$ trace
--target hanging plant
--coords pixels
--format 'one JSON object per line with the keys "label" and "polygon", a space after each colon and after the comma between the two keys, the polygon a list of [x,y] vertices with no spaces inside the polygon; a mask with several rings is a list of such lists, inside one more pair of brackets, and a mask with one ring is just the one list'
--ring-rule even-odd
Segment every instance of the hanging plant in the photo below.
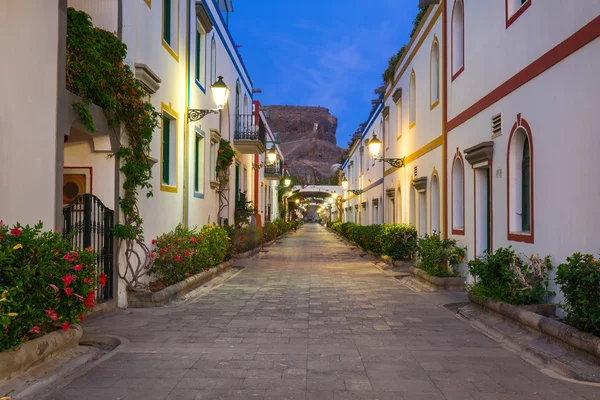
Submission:
{"label": "hanging plant", "polygon": [[219,196],[219,204],[218,215],[220,216],[222,211],[229,205],[227,193],[229,190],[229,183],[230,167],[232,164],[235,157],[235,153],[229,141],[221,139],[219,144],[219,148],[216,163],[216,174],[218,183],[217,192]]}
{"label": "hanging plant", "polygon": [[150,261],[148,248],[144,243],[143,222],[138,209],[138,202],[141,191],[146,191],[146,197],[152,197],[151,168],[148,157],[153,134],[158,126],[160,115],[150,103],[146,101],[148,95],[129,67],[124,62],[127,52],[127,47],[115,34],[93,26],[90,16],[84,12],[69,7],[67,29],[67,88],[82,98],[81,102],[72,104],[82,122],[90,132],[95,133],[94,121],[88,107],[92,102],[102,108],[110,126],[113,130],[112,134],[119,144],[118,148],[114,153],[120,163],[120,170],[124,176],[123,184],[124,196],[119,198],[119,204],[123,217],[123,223],[115,225],[113,232],[120,240],[119,247],[125,246],[126,270],[120,276],[130,288],[140,286],[140,278],[145,274]]}

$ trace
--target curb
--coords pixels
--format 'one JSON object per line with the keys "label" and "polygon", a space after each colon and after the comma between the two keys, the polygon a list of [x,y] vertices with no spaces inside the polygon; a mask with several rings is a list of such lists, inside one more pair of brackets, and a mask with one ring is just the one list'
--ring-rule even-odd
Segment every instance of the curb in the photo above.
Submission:
{"label": "curb", "polygon": [[469,300],[485,309],[489,309],[497,313],[521,324],[526,327],[550,337],[566,346],[570,346],[600,360],[600,338],[567,325],[550,318],[537,314],[507,303],[485,299],[478,299],[469,295]]}
{"label": "curb", "polygon": [[189,277],[182,281],[167,287],[157,292],[145,291],[134,291],[128,292],[128,308],[149,308],[162,306],[178,295],[195,288],[212,279],[232,266],[232,260],[228,260],[208,270],[202,272],[193,276]]}
{"label": "curb", "polygon": [[6,352],[0,352],[0,379],[5,379],[16,373],[22,372],[26,370],[36,363],[41,361],[49,357],[60,353],[77,346],[83,334],[83,328],[79,325],[75,324],[70,327],[68,331],[60,330],[55,331],[24,343],[17,350]]}
{"label": "curb", "polygon": [[457,291],[465,291],[465,277],[440,277],[432,276],[423,270],[416,267],[410,267],[409,270],[410,274],[418,279],[423,280],[435,286],[438,290]]}

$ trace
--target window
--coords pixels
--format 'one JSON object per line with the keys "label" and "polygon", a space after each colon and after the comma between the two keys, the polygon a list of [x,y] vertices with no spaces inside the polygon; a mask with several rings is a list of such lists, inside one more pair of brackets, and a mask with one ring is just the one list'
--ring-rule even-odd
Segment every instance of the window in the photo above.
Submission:
{"label": "window", "polygon": [[244,166],[243,171],[243,176],[242,180],[243,184],[243,192],[246,193],[247,193],[248,189],[247,187],[248,175],[248,170],[246,166]]}
{"label": "window", "polygon": [[163,18],[162,25],[163,37],[162,35],[163,45],[176,60],[178,60],[177,51],[178,53],[178,31],[179,27],[178,22],[178,12],[179,0],[163,0]]}
{"label": "window", "polygon": [[402,217],[402,194],[401,189],[402,188],[398,187],[397,194],[396,207],[397,205],[397,221],[398,223],[402,223],[403,222]]}
{"label": "window", "polygon": [[414,70],[413,70],[410,77],[409,98],[409,128],[411,128],[415,125],[416,121],[416,76]]}
{"label": "window", "polygon": [[464,169],[462,156],[458,151],[453,162],[452,171],[452,233],[464,235]]}
{"label": "window", "polygon": [[431,233],[440,233],[439,214],[440,203],[439,190],[439,184],[438,179],[437,172],[434,171],[431,182],[431,192],[430,196],[431,214]]}
{"label": "window", "polygon": [[359,176],[362,176],[364,169],[364,147],[361,147],[360,150],[360,159],[359,172]]}
{"label": "window", "polygon": [[209,86],[216,82],[217,74],[217,65],[216,44],[214,38],[213,38],[211,42],[211,62],[210,79]]}
{"label": "window", "polygon": [[531,131],[527,121],[521,118],[519,113],[517,120],[517,124],[514,125],[509,138],[507,161],[508,189],[508,222],[509,228],[508,240],[530,243],[534,243],[534,227],[533,196],[534,192],[533,187],[533,147],[531,137]]}
{"label": "window", "polygon": [[196,41],[195,58],[195,79],[203,88],[205,85],[205,79],[204,74],[205,68],[204,61],[202,55],[203,50],[204,52],[204,43],[205,35],[200,23],[197,21]]}
{"label": "window", "polygon": [[456,0],[452,12],[451,36],[452,35],[451,41],[452,49],[451,47],[452,69],[452,81],[464,70],[464,9],[462,0]]}
{"label": "window", "polygon": [[430,76],[431,91],[430,97],[431,110],[439,103],[439,77],[440,73],[439,68],[439,43],[435,37],[432,47],[431,54],[430,67],[430,71],[431,77]]}
{"label": "window", "polygon": [[506,28],[508,28],[511,24],[515,22],[518,17],[531,5],[531,0],[505,0],[506,20]]}
{"label": "window", "polygon": [[196,131],[194,147],[194,195],[198,194],[202,195],[204,192],[204,137],[202,133],[198,131]]}
{"label": "window", "polygon": [[389,115],[384,118],[384,122],[383,126],[385,141],[385,147],[387,150],[390,146],[391,141],[390,136],[389,117]]}
{"label": "window", "polygon": [[[212,136],[211,140],[209,156],[210,158],[210,174],[209,174],[211,183],[212,182],[216,182],[217,181],[216,176],[216,164],[218,153],[219,146],[219,142],[218,138]],[[213,186],[215,185],[210,185]]]}
{"label": "window", "polygon": [[396,207],[395,206],[395,200],[392,196],[389,201],[389,223],[394,224],[396,223],[395,218]]}
{"label": "window", "polygon": [[402,104],[402,98],[400,98],[396,104],[396,136],[398,140],[401,137],[402,133],[402,107],[401,102]]}
{"label": "window", "polygon": [[169,115],[163,112],[161,129],[162,133],[161,150],[161,189],[168,191],[176,191],[177,177],[177,164],[176,121]]}

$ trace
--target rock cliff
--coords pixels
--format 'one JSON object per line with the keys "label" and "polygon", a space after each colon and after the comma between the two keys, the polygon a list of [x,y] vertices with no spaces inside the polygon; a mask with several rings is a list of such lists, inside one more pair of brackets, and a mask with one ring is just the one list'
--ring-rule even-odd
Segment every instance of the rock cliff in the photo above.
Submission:
{"label": "rock cliff", "polygon": [[300,106],[286,106],[274,105],[261,107],[269,116],[269,123],[273,131],[278,133],[281,143],[280,145],[285,156],[286,162],[291,173],[307,183],[313,183],[327,179],[335,172],[336,166],[345,150],[337,146],[336,142],[337,118],[329,113],[329,109],[322,107]]}

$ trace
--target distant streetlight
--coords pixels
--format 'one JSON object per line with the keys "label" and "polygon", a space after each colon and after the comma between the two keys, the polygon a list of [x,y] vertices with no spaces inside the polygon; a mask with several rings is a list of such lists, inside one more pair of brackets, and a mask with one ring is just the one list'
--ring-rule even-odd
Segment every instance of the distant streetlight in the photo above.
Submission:
{"label": "distant streetlight", "polygon": [[345,191],[349,186],[349,180],[348,182],[347,178],[343,177],[341,184],[342,184],[342,187]]}
{"label": "distant streetlight", "polygon": [[267,152],[267,158],[269,163],[274,163],[277,159],[277,154],[273,146],[272,148]]}
{"label": "distant streetlight", "polygon": [[284,180],[284,184],[285,186],[289,186],[291,183],[291,179],[289,178],[285,178]]}

